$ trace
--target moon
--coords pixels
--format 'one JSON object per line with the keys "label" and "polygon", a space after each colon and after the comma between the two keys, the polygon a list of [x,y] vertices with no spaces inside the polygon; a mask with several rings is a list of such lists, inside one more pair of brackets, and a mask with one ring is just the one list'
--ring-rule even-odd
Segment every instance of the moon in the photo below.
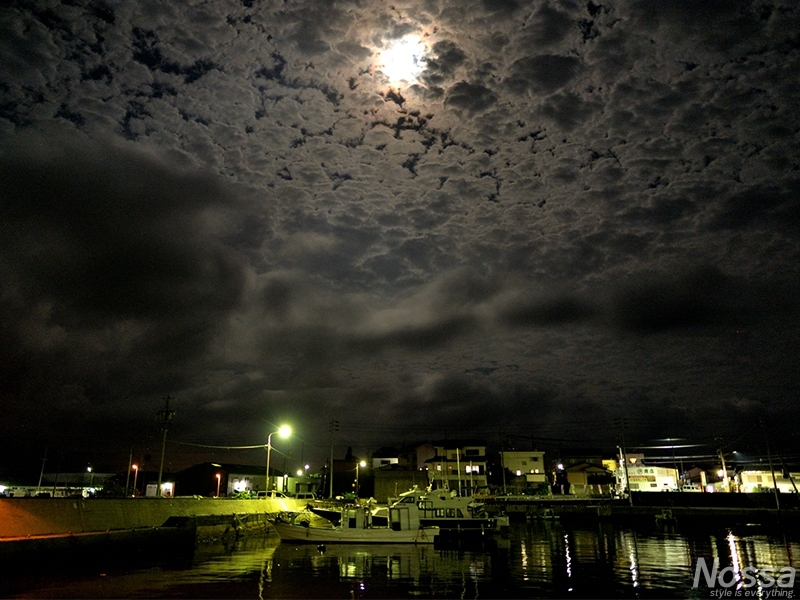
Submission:
{"label": "moon", "polygon": [[426,48],[418,36],[407,36],[391,43],[388,48],[380,53],[380,70],[392,82],[413,82],[424,68]]}

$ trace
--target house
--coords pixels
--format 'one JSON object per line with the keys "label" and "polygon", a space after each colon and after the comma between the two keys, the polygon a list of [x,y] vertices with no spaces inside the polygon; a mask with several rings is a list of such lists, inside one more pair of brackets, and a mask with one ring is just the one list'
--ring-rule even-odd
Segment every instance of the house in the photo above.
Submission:
{"label": "house", "polygon": [[[372,461],[371,459],[373,470],[392,465],[400,465],[400,451],[393,447],[382,447],[372,453]],[[403,460],[404,467],[408,465],[407,460]]]}
{"label": "house", "polygon": [[568,485],[568,493],[577,496],[610,496],[615,486],[615,480],[614,473],[608,470],[605,466],[594,463],[583,462],[572,464],[564,468]]}
{"label": "house", "polygon": [[553,493],[585,496],[610,495],[616,483],[613,471],[608,468],[608,463],[600,449],[594,448],[576,448],[572,449],[560,449],[556,454],[555,459],[551,461],[550,469],[553,485]]}
{"label": "house", "polygon": [[487,486],[486,453],[486,445],[484,441],[478,440],[463,440],[454,439],[430,442],[436,452],[434,456],[425,461],[428,471],[428,477],[431,485],[436,489],[440,488],[458,490],[460,495],[472,495],[475,489]]}
{"label": "house", "polygon": [[501,451],[500,455],[502,467],[517,477],[513,482],[513,487],[518,488],[522,488],[526,491],[533,492],[537,491],[548,482],[544,460],[544,451],[530,450],[528,451]]}

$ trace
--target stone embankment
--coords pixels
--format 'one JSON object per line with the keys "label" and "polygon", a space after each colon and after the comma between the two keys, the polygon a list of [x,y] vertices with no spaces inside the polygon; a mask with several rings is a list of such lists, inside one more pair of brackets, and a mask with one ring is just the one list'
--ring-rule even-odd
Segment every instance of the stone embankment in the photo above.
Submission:
{"label": "stone embankment", "polygon": [[192,498],[59,499],[31,498],[0,498],[0,563],[26,569],[34,565],[59,565],[63,567],[76,562],[85,563],[116,557],[191,556],[196,542],[204,540],[234,538],[251,533],[267,533],[271,530],[270,519],[278,513],[303,509],[306,503],[288,499],[274,499],[243,500]]}

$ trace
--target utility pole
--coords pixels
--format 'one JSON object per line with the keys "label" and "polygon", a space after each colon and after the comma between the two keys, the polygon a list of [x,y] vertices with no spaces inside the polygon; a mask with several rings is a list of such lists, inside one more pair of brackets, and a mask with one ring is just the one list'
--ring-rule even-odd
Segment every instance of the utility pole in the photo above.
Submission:
{"label": "utility pole", "polygon": [[333,483],[334,449],[334,432],[339,430],[339,420],[331,420],[329,426],[329,430],[331,433],[331,448],[330,459],[329,482],[329,498],[333,500]]}
{"label": "utility pole", "polygon": [[621,443],[622,457],[624,468],[627,496],[628,494],[629,504],[633,508],[633,501],[629,477],[628,470],[628,463],[625,443],[624,432],[626,424],[626,420],[623,418],[617,418],[617,424],[619,428]]}
{"label": "utility pole", "polygon": [[131,447],[129,456],[129,460],[126,479],[125,493],[126,497],[129,496],[129,492],[130,474],[132,467],[132,459],[133,447]]}
{"label": "utility pole", "polygon": [[767,448],[768,463],[771,473],[773,483],[773,487],[776,504],[776,509],[780,512],[780,507],[779,492],[775,475],[772,461],[770,448],[769,439],[766,428],[764,425],[763,419],[759,419],[765,437]]}
{"label": "utility pole", "polygon": [[[724,454],[722,450],[721,443],[718,451],[721,461],[722,470],[723,474],[723,488],[726,493],[730,491],[728,474],[725,461]],[[719,438],[718,441],[722,441]]]}
{"label": "utility pole", "polygon": [[42,460],[42,466],[40,474],[40,477],[38,482],[37,491],[40,490],[42,482],[45,465],[47,459],[47,455],[48,449],[46,446],[44,457]]}
{"label": "utility pole", "polygon": [[158,418],[162,428],[163,433],[162,442],[162,447],[158,478],[157,491],[158,498],[162,497],[162,482],[166,443],[167,434],[169,426],[175,414],[175,410],[170,410],[169,405],[170,400],[177,400],[177,398],[168,396],[164,398],[165,402],[165,408],[158,412]]}
{"label": "utility pole", "polygon": [[505,461],[504,463],[505,455],[505,449],[507,438],[507,436],[505,441],[501,442],[501,467],[503,487],[503,494],[505,495],[507,491],[506,481],[505,466]]}

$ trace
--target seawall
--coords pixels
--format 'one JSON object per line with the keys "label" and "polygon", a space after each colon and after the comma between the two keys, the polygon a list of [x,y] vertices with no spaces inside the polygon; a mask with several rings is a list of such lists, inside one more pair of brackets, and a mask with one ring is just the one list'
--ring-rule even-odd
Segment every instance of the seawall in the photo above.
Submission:
{"label": "seawall", "polygon": [[289,499],[276,499],[240,500],[236,499],[179,497],[175,498],[127,498],[119,499],[45,498],[0,498],[0,541],[39,536],[49,536],[161,527],[170,519],[204,517],[196,522],[201,525],[205,522],[225,522],[213,516],[230,517],[231,521],[265,521],[268,516],[285,511],[302,510],[306,503]]}

